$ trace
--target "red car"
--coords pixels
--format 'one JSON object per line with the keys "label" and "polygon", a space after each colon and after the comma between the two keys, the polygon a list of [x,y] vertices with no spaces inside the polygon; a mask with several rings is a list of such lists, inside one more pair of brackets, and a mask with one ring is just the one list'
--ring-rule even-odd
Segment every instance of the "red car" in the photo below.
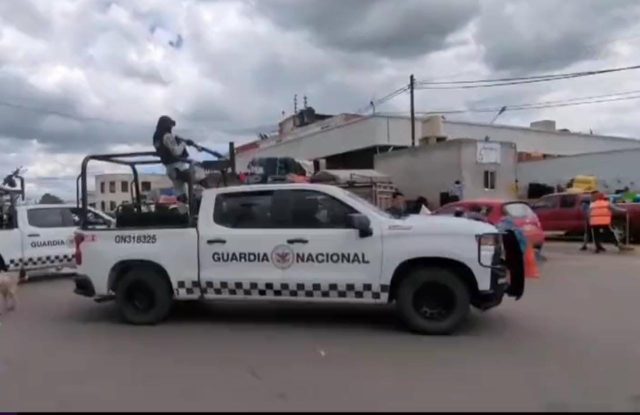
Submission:
{"label": "red car", "polygon": [[520,201],[490,200],[465,200],[448,204],[436,210],[433,214],[449,215],[453,215],[458,209],[462,209],[465,213],[470,212],[478,212],[485,216],[490,224],[496,225],[506,216],[511,217],[514,221],[523,231],[529,240],[536,249],[541,249],[544,243],[545,237],[541,224],[537,216],[527,203]]}

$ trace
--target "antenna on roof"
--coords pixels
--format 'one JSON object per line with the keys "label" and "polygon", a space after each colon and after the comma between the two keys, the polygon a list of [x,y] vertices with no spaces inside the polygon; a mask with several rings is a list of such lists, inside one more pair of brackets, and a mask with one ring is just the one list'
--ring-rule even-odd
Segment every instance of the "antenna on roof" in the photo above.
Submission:
{"label": "antenna on roof", "polygon": [[307,103],[308,105],[308,100],[306,95],[304,95],[303,100],[304,105],[304,109],[305,109],[308,107]]}

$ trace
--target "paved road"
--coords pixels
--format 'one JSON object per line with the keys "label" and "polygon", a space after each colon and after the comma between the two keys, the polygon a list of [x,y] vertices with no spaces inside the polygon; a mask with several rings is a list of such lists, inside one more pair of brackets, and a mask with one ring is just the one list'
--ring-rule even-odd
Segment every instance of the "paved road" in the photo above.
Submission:
{"label": "paved road", "polygon": [[575,254],[575,246],[556,244],[548,250],[543,279],[530,283],[524,298],[483,314],[475,313],[459,335],[447,337],[426,337],[405,333],[389,309],[360,307],[216,304],[192,304],[180,306],[169,323],[154,327],[134,327],[120,324],[112,304],[99,305],[71,294],[72,284],[69,280],[42,281],[21,286],[21,307],[16,313],[0,317],[0,410],[38,411],[109,410],[179,411],[184,410],[623,410],[640,409],[640,255]]}

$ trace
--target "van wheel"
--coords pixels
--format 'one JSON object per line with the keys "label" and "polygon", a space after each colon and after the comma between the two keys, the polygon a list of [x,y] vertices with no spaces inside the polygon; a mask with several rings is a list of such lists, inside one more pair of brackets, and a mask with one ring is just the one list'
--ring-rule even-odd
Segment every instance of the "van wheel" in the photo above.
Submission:
{"label": "van wheel", "polygon": [[398,312],[406,325],[413,331],[425,334],[449,334],[455,331],[466,318],[470,310],[470,294],[468,288],[454,272],[443,268],[428,267],[411,270],[410,273],[400,284],[396,295]]}
{"label": "van wheel", "polygon": [[129,323],[139,325],[144,325],[155,324],[164,320],[170,312],[173,301],[173,296],[171,286],[164,277],[149,269],[141,268],[135,268],[126,273],[117,285],[116,290],[116,300],[121,316]]}

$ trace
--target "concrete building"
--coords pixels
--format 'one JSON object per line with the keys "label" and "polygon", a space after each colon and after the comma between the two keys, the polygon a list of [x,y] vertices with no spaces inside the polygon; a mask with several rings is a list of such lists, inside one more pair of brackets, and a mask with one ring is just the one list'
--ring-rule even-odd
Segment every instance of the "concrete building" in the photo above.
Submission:
{"label": "concrete building", "polygon": [[[120,204],[131,202],[131,189],[133,178],[133,174],[104,174],[95,176],[95,204],[96,208],[108,213],[113,213]],[[172,187],[172,183],[167,176],[160,174],[139,174],[140,192],[144,194],[154,189],[160,189]]]}
{"label": "concrete building", "polygon": [[440,193],[449,191],[456,180],[460,180],[464,187],[463,197],[467,199],[488,198],[513,198],[517,163],[517,154],[515,145],[511,143],[487,142],[468,139],[446,141],[431,145],[424,145],[375,155],[375,170],[393,178],[393,182],[410,200],[422,195],[427,198],[432,208],[440,206]]}
{"label": "concrete building", "polygon": [[[411,146],[411,120],[407,117],[378,115],[368,116],[341,114],[297,127],[289,125],[291,117],[281,122],[279,134],[236,147],[236,159],[238,170],[242,172],[253,157],[288,156],[300,159],[325,159],[329,169],[372,169],[375,154]],[[554,121],[546,120],[534,123],[529,128],[446,120],[439,115],[426,118],[417,118],[415,122],[416,143],[433,144],[439,142],[461,139],[486,140],[515,143],[519,160],[572,155],[614,150],[640,148],[640,141],[621,137],[574,133],[567,130],[557,130]],[[289,127],[283,128],[284,123]]]}
{"label": "concrete building", "polygon": [[521,162],[518,166],[518,179],[522,189],[527,189],[529,182],[541,183],[553,186],[560,185],[565,187],[569,180],[578,175],[596,176],[599,181],[600,191],[613,192],[626,186],[635,191],[640,191],[640,149],[632,149],[630,150],[616,150],[604,152],[563,157],[537,161]]}

